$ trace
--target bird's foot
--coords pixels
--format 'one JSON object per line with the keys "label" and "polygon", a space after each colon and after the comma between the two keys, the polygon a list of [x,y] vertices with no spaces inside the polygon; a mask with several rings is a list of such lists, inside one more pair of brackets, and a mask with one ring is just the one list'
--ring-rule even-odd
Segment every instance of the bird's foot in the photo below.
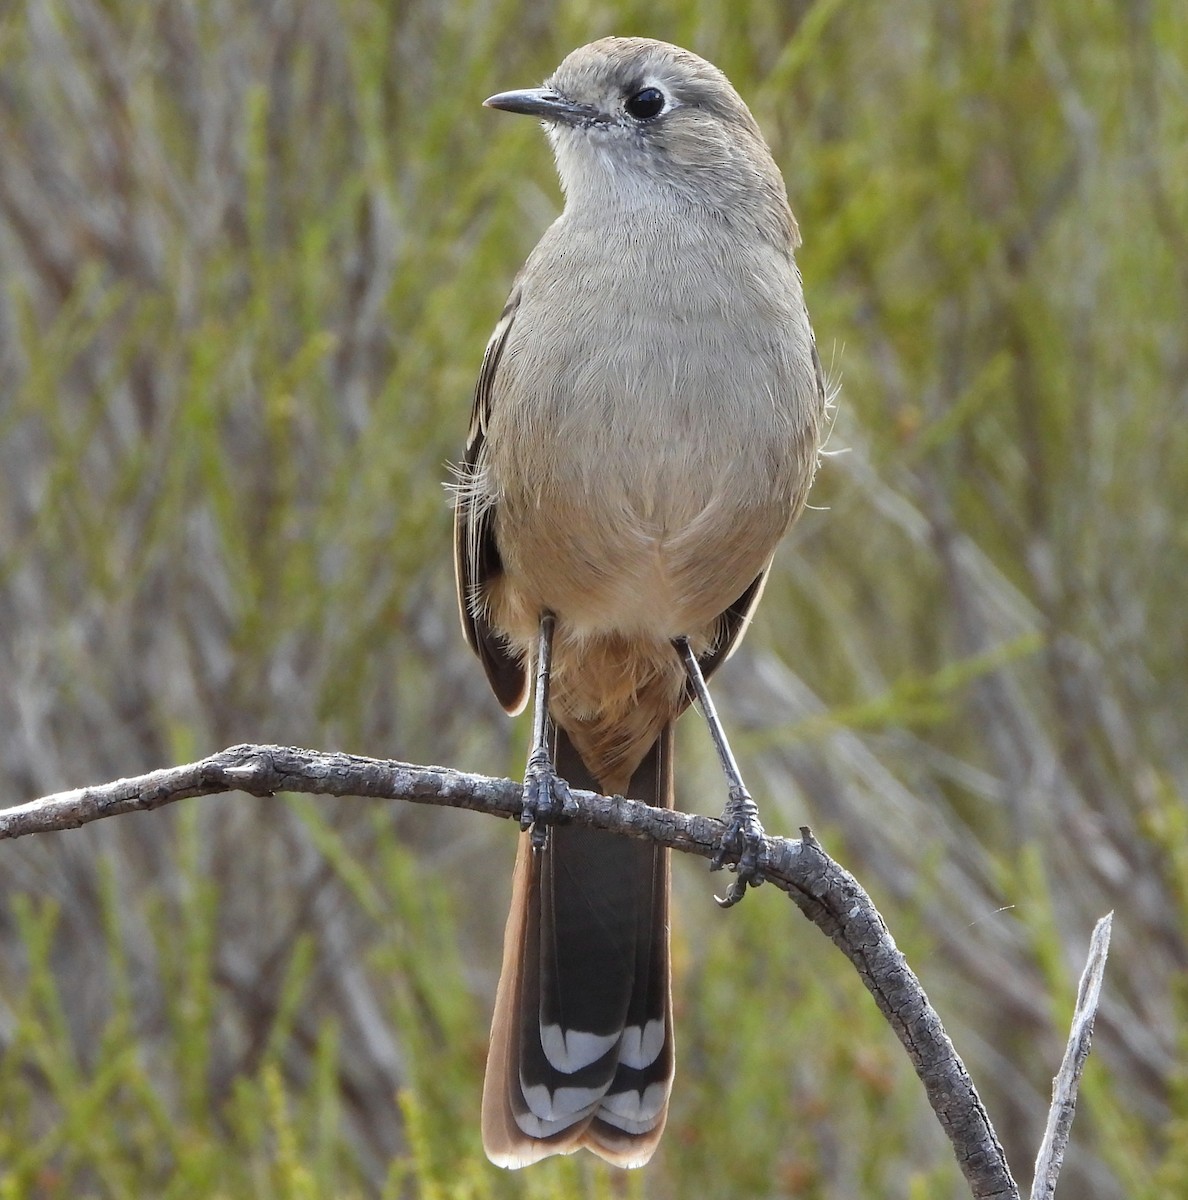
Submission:
{"label": "bird's foot", "polygon": [[537,850],[543,849],[547,842],[549,827],[569,817],[577,808],[567,783],[557,774],[547,753],[533,753],[526,768],[520,824],[523,831],[531,829],[532,847]]}
{"label": "bird's foot", "polygon": [[[764,882],[763,868],[764,856],[764,830],[758,818],[758,808],[745,788],[740,785],[731,788],[729,798],[721,819],[724,829],[711,863],[711,870],[719,870],[728,865],[737,874],[725,897],[715,897],[720,907],[731,907],[742,899],[748,887],[756,887]],[[736,860],[728,864],[727,857]]]}

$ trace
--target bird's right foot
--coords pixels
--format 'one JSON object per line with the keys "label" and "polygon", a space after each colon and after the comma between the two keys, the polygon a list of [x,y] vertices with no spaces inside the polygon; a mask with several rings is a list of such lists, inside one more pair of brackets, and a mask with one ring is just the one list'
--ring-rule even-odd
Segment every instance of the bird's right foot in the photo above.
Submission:
{"label": "bird's right foot", "polygon": [[526,768],[520,824],[523,831],[531,829],[532,847],[540,851],[547,844],[548,828],[568,818],[577,808],[567,783],[556,772],[548,755],[533,753]]}

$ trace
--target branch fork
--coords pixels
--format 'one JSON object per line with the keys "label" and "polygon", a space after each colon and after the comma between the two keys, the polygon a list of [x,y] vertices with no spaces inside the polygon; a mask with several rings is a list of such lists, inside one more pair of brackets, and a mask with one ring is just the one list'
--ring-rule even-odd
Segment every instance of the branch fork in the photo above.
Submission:
{"label": "branch fork", "polygon": [[[828,855],[806,826],[797,840],[763,836],[759,853],[764,879],[787,894],[797,906],[848,957],[907,1052],[936,1115],[949,1138],[974,1200],[1019,1200],[1020,1193],[978,1092],[919,982],[896,945],[881,915],[857,880]],[[523,783],[426,766],[290,747],[247,744],[231,747],[196,762],[49,796],[0,811],[0,839],[65,830],[124,813],[153,810],[183,799],[238,790],[258,797],[287,792],[406,801],[463,808],[518,820],[523,806]],[[1098,922],[1080,987],[1068,1047],[1054,1084],[1052,1105],[1036,1166],[1030,1200],[1052,1200],[1068,1141],[1081,1073],[1090,1050],[1094,1020],[1099,1004],[1112,920],[1110,913]],[[712,860],[721,842],[723,824],[714,818],[652,807],[637,801],[574,790],[572,821],[620,835],[648,839],[675,850]]]}

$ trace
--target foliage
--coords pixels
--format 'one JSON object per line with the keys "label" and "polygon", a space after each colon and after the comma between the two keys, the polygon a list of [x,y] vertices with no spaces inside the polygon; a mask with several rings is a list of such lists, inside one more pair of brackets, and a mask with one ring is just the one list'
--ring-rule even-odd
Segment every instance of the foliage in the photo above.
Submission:
{"label": "foliage", "polygon": [[[533,124],[482,111],[485,94],[540,80],[573,45],[611,31],[667,37],[706,54],[736,81],[772,142],[806,238],[800,260],[823,358],[841,387],[833,435],[809,512],[779,559],[753,634],[720,678],[719,697],[774,832],[809,822],[874,892],[974,1070],[1019,1174],[1026,1177],[1088,934],[1097,915],[1117,908],[1115,948],[1065,1188],[1093,1200],[1171,1196],[1188,1191],[1185,752],[1184,481],[1188,476],[1188,160],[1188,19],[1182,6],[908,0],[896,5],[763,0],[319,2],[44,0],[0,9],[0,761],[6,803],[193,757],[232,742],[278,740],[517,774],[524,736],[498,713],[457,634],[449,568],[445,462],[459,454],[477,362],[515,270],[559,204],[547,151]],[[956,1197],[963,1188],[905,1061],[845,963],[765,892],[725,917],[712,912],[705,876],[680,868],[676,920],[680,1064],[670,1131],[653,1167],[625,1179],[579,1157],[507,1177],[480,1159],[476,1112],[513,834],[472,816],[227,797],[3,847],[0,915],[0,1196],[625,1196]],[[717,812],[721,790],[699,729],[683,732],[683,802]]]}

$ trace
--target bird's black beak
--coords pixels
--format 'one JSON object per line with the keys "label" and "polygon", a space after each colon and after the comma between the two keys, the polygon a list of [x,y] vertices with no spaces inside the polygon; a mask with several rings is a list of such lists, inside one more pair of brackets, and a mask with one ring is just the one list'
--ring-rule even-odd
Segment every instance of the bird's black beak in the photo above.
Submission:
{"label": "bird's black beak", "polygon": [[484,100],[484,106],[501,110],[533,116],[542,120],[574,124],[598,120],[598,110],[592,106],[575,103],[547,88],[535,88],[501,93]]}

